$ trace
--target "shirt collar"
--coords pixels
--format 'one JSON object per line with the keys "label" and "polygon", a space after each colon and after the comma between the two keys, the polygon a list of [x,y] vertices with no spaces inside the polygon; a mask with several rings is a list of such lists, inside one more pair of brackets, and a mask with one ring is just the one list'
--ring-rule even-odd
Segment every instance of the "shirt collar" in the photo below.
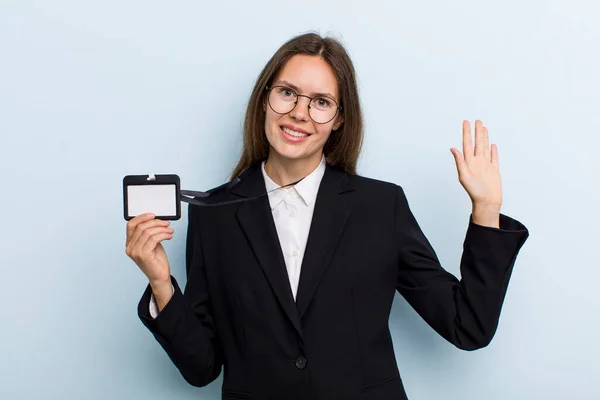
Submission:
{"label": "shirt collar", "polygon": [[276,190],[275,189],[281,186],[277,184],[267,175],[264,167],[265,161],[261,162],[261,169],[265,182],[265,186],[267,191],[273,190],[272,192],[268,193],[271,209],[275,208],[285,197],[288,190],[295,190],[303,201],[309,206],[312,205],[316,198],[320,184],[326,168],[326,162],[323,154],[320,164],[307,176],[297,184],[290,188],[285,188],[280,190]]}

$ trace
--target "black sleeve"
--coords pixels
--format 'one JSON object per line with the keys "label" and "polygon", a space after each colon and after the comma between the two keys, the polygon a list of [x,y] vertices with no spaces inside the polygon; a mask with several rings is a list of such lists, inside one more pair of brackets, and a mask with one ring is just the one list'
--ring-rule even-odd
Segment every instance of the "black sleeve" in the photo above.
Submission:
{"label": "black sleeve", "polygon": [[153,334],[187,382],[194,386],[205,386],[217,378],[221,371],[223,360],[221,348],[216,331],[213,318],[204,266],[198,221],[195,211],[196,206],[189,205],[188,212],[188,224],[186,244],[186,262],[187,282],[184,295],[175,278],[171,275],[171,281],[175,290],[173,296],[154,320],[149,313],[149,304],[151,292],[150,284],[146,289],[138,305],[138,315],[142,322]]}
{"label": "black sleeve", "polygon": [[395,205],[395,219],[399,258],[397,281],[397,290],[429,325],[444,338],[460,349],[473,350],[487,346],[495,335],[510,276],[518,253],[529,234],[527,228],[519,222],[500,213],[500,229],[474,224],[470,216],[460,264],[461,281],[443,269],[434,250],[420,228],[410,208],[403,190],[398,186]]}

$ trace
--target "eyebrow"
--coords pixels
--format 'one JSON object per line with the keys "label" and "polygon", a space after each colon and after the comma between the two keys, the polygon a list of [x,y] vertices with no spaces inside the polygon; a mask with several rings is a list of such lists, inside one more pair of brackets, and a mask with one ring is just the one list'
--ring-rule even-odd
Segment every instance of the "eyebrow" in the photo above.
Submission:
{"label": "eyebrow", "polygon": [[[273,86],[275,86],[278,84],[282,84],[289,87],[297,92],[300,92],[300,89],[296,86],[289,82],[283,80],[279,80],[275,82],[274,82]],[[311,96],[319,97],[318,96],[324,97],[328,97],[337,101],[336,97],[329,93],[314,92],[310,94],[312,95]]]}

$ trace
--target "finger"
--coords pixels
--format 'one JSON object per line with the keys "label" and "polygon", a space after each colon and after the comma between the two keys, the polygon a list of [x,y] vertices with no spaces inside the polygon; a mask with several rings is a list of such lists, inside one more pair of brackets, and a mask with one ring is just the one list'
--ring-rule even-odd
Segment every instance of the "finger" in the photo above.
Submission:
{"label": "finger", "polygon": [[157,233],[148,238],[148,239],[144,245],[141,250],[143,254],[147,255],[154,251],[157,245],[164,240],[169,240],[173,237],[173,233]]}
{"label": "finger", "polygon": [[152,219],[152,220],[144,222],[138,225],[132,234],[131,238],[129,239],[128,246],[131,247],[135,247],[137,242],[146,229],[158,227],[168,227],[170,223],[168,221],[157,219]]}
{"label": "finger", "polygon": [[465,120],[463,122],[463,139],[462,143],[464,158],[464,160],[468,163],[473,154],[473,148],[471,134],[471,129],[469,121]]}
{"label": "finger", "polygon": [[474,155],[477,156],[483,156],[484,154],[484,150],[482,122],[480,120],[476,120],[475,123],[475,142]]}
{"label": "finger", "polygon": [[483,126],[483,130],[484,148],[484,155],[486,160],[490,161],[491,157],[490,155],[491,153],[489,145],[489,135],[487,127]]}
{"label": "finger", "polygon": [[143,233],[144,229],[157,226],[166,226],[165,221],[158,219],[154,219],[153,215],[150,220],[146,220],[146,218],[140,219],[137,224],[133,231],[128,235],[126,243],[126,247],[134,247],[141,234]]}
{"label": "finger", "polygon": [[127,222],[126,227],[126,243],[129,243],[133,233],[138,225],[147,221],[154,219],[154,214],[150,213],[144,213],[146,214],[142,214],[138,215]]}
{"label": "finger", "polygon": [[152,220],[141,224],[137,227],[132,236],[130,240],[128,245],[130,248],[134,248],[138,246],[138,242],[146,230],[160,228],[167,228],[169,224],[169,221],[157,220]]}
{"label": "finger", "polygon": [[[156,228],[145,229],[143,233],[139,238],[134,245],[130,247],[132,255],[135,257],[142,257],[148,254],[145,249],[145,246],[150,239],[155,235],[166,234],[172,235],[174,231],[172,228],[162,227],[154,227]],[[151,248],[154,249],[155,245]]]}
{"label": "finger", "polygon": [[454,157],[457,169],[459,176],[459,180],[461,176],[466,176],[466,175],[468,171],[468,167],[465,160],[463,156],[459,150],[454,148],[450,149]]}
{"label": "finger", "polygon": [[492,144],[491,149],[491,161],[494,166],[498,168],[499,168],[499,161],[498,152],[498,148],[496,144]]}

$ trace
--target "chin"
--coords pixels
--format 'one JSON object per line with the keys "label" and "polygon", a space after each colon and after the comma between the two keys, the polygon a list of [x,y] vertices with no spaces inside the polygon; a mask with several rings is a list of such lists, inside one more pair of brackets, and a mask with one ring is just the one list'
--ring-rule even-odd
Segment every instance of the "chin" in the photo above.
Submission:
{"label": "chin", "polygon": [[298,160],[303,159],[308,157],[308,155],[304,153],[306,152],[299,150],[301,149],[287,149],[277,148],[272,146],[270,150],[276,153],[278,157],[285,159],[294,160]]}

